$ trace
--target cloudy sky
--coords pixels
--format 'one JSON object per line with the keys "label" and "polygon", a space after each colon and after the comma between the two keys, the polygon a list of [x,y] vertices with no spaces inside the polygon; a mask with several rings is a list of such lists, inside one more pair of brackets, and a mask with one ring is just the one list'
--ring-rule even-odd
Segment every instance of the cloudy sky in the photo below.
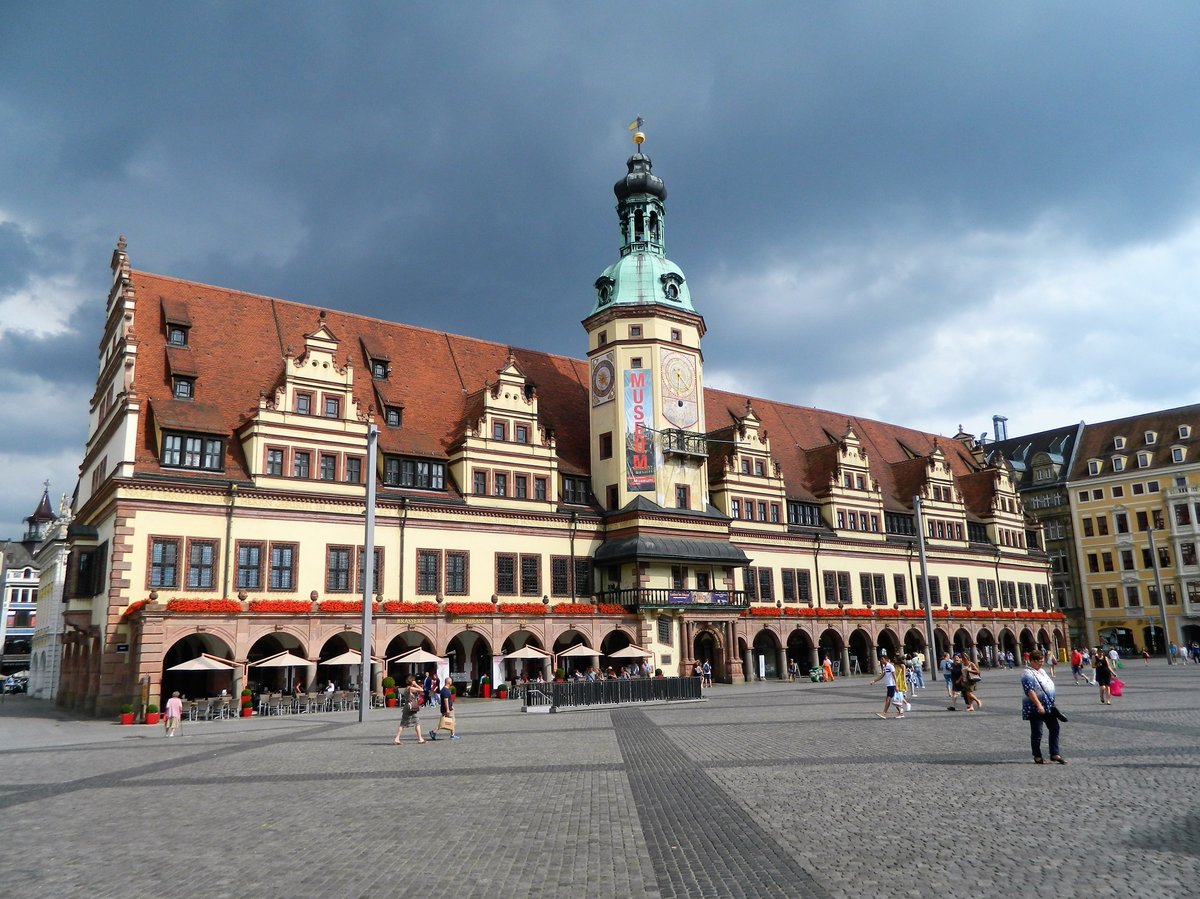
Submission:
{"label": "cloudy sky", "polygon": [[948,433],[990,430],[993,413],[1008,415],[1010,435],[1199,401],[1200,259],[1200,4],[1184,3],[929,3],[138,3],[5,3],[0,51],[0,537],[18,534],[47,477],[54,496],[73,490],[95,375],[110,252],[123,233],[135,268],[571,355],[582,355],[593,281],[617,254],[613,186],[631,149],[626,123],[644,115],[648,151],[669,188],[667,254],[683,268],[708,326],[705,375],[709,385]]}

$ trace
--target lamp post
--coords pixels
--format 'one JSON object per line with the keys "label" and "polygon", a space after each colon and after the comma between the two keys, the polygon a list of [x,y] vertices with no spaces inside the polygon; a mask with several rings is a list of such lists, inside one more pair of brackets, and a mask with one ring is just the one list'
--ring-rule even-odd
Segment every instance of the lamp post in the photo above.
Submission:
{"label": "lamp post", "polygon": [[362,639],[359,708],[359,723],[367,721],[371,698],[372,615],[371,600],[374,589],[374,534],[376,511],[376,449],[378,438],[378,427],[373,423],[368,425],[367,443],[367,464],[365,526],[363,557]]}
{"label": "lamp post", "polygon": [[930,597],[921,500],[920,496],[914,496],[914,503],[915,519],[918,541],[921,582],[927,632],[927,641],[929,648],[929,660],[931,673],[937,670],[936,661],[938,653],[932,614],[931,595]]}
{"label": "lamp post", "polygon": [[[1166,599],[1161,582],[1157,552],[1154,536],[1155,531],[1164,529],[1157,526],[1149,529],[1149,535],[1151,559],[1162,622],[1164,642],[1164,652],[1169,666],[1173,663],[1169,651],[1170,641],[1166,608]],[[1151,627],[1151,638],[1153,642],[1153,631]]]}

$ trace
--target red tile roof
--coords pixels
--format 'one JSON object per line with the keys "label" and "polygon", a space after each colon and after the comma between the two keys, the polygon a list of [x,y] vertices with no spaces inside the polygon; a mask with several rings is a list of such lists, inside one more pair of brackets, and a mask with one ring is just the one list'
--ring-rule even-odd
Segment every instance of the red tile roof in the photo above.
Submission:
{"label": "red tile roof", "polygon": [[[383,401],[405,408],[402,428],[380,427],[380,448],[386,453],[445,457],[467,422],[472,398],[505,365],[510,353],[537,393],[541,422],[554,433],[561,470],[572,475],[589,471],[588,369],[586,361],[327,309],[324,321],[328,330],[339,337],[338,360],[352,359],[355,367],[354,394],[364,412]],[[136,336],[143,349],[165,344],[162,314],[191,321],[188,352],[198,375],[194,402],[173,400],[166,353],[140,352],[136,372],[138,391],[150,398],[155,416],[228,436],[255,414],[261,390],[270,395],[283,378],[285,354],[302,352],[305,336],[320,324],[317,307],[136,271],[131,272],[140,309],[135,319]],[[852,425],[868,455],[872,477],[880,483],[886,510],[910,510],[912,494],[907,459],[932,452],[939,437],[909,428],[755,397],[750,398],[784,476],[789,497],[809,501],[825,490],[831,471],[831,447]],[[734,426],[745,414],[747,397],[707,388],[704,405],[710,433]],[[940,444],[956,476],[962,477],[977,469],[968,452],[956,442],[942,437]],[[140,471],[160,471],[145,417],[136,460]],[[232,439],[225,477],[247,477],[246,466]],[[372,381],[367,358],[386,358],[392,363],[387,381]]]}

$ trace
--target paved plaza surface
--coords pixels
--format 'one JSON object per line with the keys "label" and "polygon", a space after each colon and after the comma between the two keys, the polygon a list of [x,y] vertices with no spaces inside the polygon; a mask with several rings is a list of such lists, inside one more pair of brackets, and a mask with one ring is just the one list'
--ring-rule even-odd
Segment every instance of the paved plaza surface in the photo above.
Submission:
{"label": "paved plaza surface", "polygon": [[398,712],[379,709],[362,725],[354,712],[184,724],[181,736],[167,740],[161,728],[79,720],[23,696],[0,702],[0,888],[7,897],[577,897],[928,896],[1181,897],[1200,893],[1200,707],[1200,666],[1125,666],[1126,695],[1103,707],[1094,687],[1072,686],[1068,668],[1058,671],[1066,766],[1031,764],[1027,723],[1020,721],[1019,671],[985,672],[980,712],[948,712],[941,680],[916,696],[914,710],[902,720],[878,720],[882,689],[860,676],[835,683],[717,685],[704,702],[534,715],[510,701],[462,700],[457,711],[462,740],[391,745]]}

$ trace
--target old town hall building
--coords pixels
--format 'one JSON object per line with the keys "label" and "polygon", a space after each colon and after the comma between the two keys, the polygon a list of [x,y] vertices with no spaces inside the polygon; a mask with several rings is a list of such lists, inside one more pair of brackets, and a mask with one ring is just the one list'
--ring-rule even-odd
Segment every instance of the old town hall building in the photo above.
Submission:
{"label": "old town hall building", "polygon": [[[913,498],[922,498],[938,651],[956,645],[989,659],[996,650],[1065,645],[1061,615],[1051,609],[1047,562],[1037,525],[1026,517],[1007,468],[987,464],[969,435],[941,438],[900,426],[707,388],[704,381],[702,290],[665,256],[667,190],[639,145],[616,187],[620,255],[581,296],[585,358],[559,356],[136,271],[123,238],[116,247],[86,448],[70,529],[59,703],[98,714],[169,688],[197,694],[242,686],[244,666],[286,650],[305,661],[300,680],[350,682],[353,669],[323,663],[363,645],[360,629],[368,427],[378,425],[372,654],[385,660],[419,646],[437,655],[467,685],[513,677],[519,663],[503,655],[526,646],[549,654],[582,645],[561,667],[608,666],[613,653],[634,643],[665,673],[689,672],[697,660],[710,660],[720,681],[780,676],[790,658],[806,669],[827,655],[844,670],[871,670],[880,651],[925,650]],[[188,674],[167,670],[204,654],[236,663],[226,671]]]}

